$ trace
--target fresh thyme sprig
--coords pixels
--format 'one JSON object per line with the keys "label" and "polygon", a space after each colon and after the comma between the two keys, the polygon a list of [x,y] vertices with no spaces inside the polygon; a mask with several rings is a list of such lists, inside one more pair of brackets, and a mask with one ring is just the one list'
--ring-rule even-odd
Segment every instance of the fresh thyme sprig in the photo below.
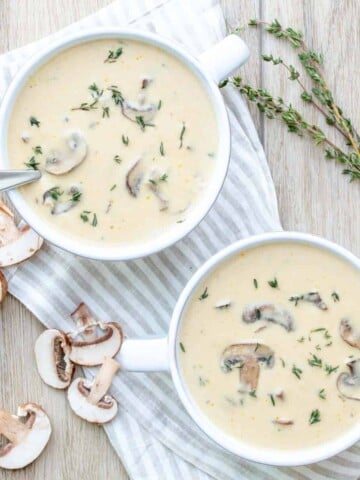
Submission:
{"label": "fresh thyme sprig", "polygon": [[248,22],[250,27],[261,27],[270,35],[288,42],[297,51],[297,55],[300,62],[311,82],[311,86],[309,90],[302,81],[300,72],[292,65],[287,63],[281,58],[266,54],[261,55],[264,61],[283,66],[289,74],[289,79],[296,82],[301,88],[300,98],[307,104],[312,104],[323,117],[328,125],[334,127],[342,136],[345,140],[346,148],[338,145],[329,139],[321,128],[308,122],[300,112],[281,98],[276,97],[266,90],[261,88],[256,88],[244,83],[240,77],[233,77],[221,83],[221,88],[230,82],[249,101],[255,103],[260,111],[269,119],[281,119],[287,126],[289,132],[303,136],[307,136],[314,140],[316,145],[323,145],[325,158],[334,160],[339,163],[344,165],[343,174],[349,175],[351,180],[360,179],[360,137],[349,118],[345,116],[342,110],[336,103],[324,76],[323,69],[323,56],[308,47],[304,40],[302,33],[290,27],[285,28],[275,19],[271,23],[253,19]]}

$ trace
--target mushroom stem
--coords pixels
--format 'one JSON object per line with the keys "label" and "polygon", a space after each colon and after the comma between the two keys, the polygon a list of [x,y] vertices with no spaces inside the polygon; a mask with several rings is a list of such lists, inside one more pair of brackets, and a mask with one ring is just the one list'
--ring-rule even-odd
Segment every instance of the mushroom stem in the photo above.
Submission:
{"label": "mushroom stem", "polygon": [[93,382],[87,399],[90,404],[96,405],[106,394],[112,382],[112,380],[115,374],[120,367],[120,366],[116,361],[109,357],[105,357],[102,365],[98,373]]}
{"label": "mushroom stem", "polygon": [[9,441],[15,445],[21,442],[28,432],[28,428],[21,422],[17,418],[17,417],[11,414],[7,411],[1,408],[0,409],[0,433],[4,435]]}

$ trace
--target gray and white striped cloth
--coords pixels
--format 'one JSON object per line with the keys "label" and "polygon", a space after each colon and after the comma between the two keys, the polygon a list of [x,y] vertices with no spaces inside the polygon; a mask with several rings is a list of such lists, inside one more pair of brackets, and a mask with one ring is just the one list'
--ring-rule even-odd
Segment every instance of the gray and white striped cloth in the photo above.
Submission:
{"label": "gray and white striped cloth", "polygon": [[[261,232],[280,229],[275,192],[263,150],[246,106],[236,92],[227,87],[224,92],[232,130],[232,150],[230,170],[221,194],[211,212],[187,238],[159,254],[140,260],[124,263],[104,263],[77,258],[48,244],[31,260],[8,272],[10,292],[28,307],[44,325],[68,330],[72,327],[68,314],[83,300],[87,303],[99,319],[120,321],[128,337],[165,333],[178,295],[196,268],[217,251],[237,239]],[[295,468],[276,468],[248,462],[227,453],[202,434],[185,412],[177,397],[168,374],[134,374],[121,372],[113,383],[113,393],[120,401],[119,414],[113,422],[105,428],[109,438],[133,480],[215,479],[222,480],[257,479],[298,480],[356,479],[360,471],[360,444],[330,460],[314,465]],[[183,44],[196,55],[200,53],[225,36],[224,18],[217,0],[117,0],[97,13],[55,34],[54,38],[69,32],[94,25],[119,26],[131,26],[156,32]],[[0,56],[0,97],[23,61],[50,39],[46,39]],[[65,294],[58,296],[59,289]]]}

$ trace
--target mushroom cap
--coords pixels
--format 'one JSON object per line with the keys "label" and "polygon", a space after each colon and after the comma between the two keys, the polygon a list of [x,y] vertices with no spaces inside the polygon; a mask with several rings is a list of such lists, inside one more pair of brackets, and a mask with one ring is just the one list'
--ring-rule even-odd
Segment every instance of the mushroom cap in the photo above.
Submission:
{"label": "mushroom cap", "polygon": [[34,461],[41,453],[47,444],[51,434],[51,426],[50,421],[46,413],[39,405],[32,403],[28,403],[18,407],[17,416],[27,418],[24,426],[28,427],[28,431],[24,436],[20,442],[16,445],[10,442],[3,447],[0,451],[0,467],[7,469],[16,469],[25,467]]}
{"label": "mushroom cap", "polygon": [[87,144],[83,136],[78,132],[70,132],[64,139],[64,144],[61,149],[51,151],[46,159],[45,170],[49,173],[55,175],[62,175],[69,172],[76,167],[86,158],[88,150]]}
{"label": "mushroom cap", "polygon": [[71,408],[77,415],[91,423],[103,424],[112,420],[117,413],[118,409],[117,402],[109,395],[105,395],[102,400],[96,404],[92,404],[87,401],[87,397],[90,392],[91,382],[89,382],[83,378],[76,378],[71,384],[68,390],[68,398]]}
{"label": "mushroom cap", "polygon": [[292,315],[288,311],[281,307],[273,304],[269,302],[264,301],[262,302],[258,302],[246,305],[243,311],[242,320],[246,323],[252,323],[261,320],[277,324],[283,327],[288,331],[294,330],[294,321]]}
{"label": "mushroom cap", "polygon": [[82,328],[83,327],[87,327],[82,333],[83,337],[84,335],[87,340],[93,341],[97,337],[96,332],[96,326],[92,324],[96,322],[88,306],[83,302],[78,305],[78,306],[70,315],[73,320],[74,320],[78,327]]}
{"label": "mushroom cap", "polygon": [[120,349],[123,339],[123,333],[120,325],[114,322],[109,322],[104,325],[103,330],[103,335],[93,340],[85,340],[77,341],[71,338],[69,340],[71,346],[70,359],[73,363],[84,366],[94,366],[102,364],[105,357],[114,357]]}
{"label": "mushroom cap", "polygon": [[48,329],[41,334],[36,341],[35,346],[35,355],[38,371],[43,381],[48,385],[54,388],[60,389],[64,389],[68,387],[71,381],[74,370],[74,366],[70,360],[70,347],[66,335],[58,329]]}
{"label": "mushroom cap", "polygon": [[27,225],[25,225],[18,230],[19,234],[16,239],[0,247],[0,266],[5,267],[19,263],[30,257],[40,249],[43,243],[43,239],[33,230]]}
{"label": "mushroom cap", "polygon": [[0,269],[0,302],[1,304],[7,294],[8,286],[7,280],[6,278],[2,271]]}
{"label": "mushroom cap", "polygon": [[342,319],[340,323],[339,332],[342,339],[346,342],[353,347],[360,349],[360,330],[355,331],[354,327],[349,319]]}
{"label": "mushroom cap", "polygon": [[360,401],[360,359],[354,359],[347,362],[347,366],[349,367],[350,372],[344,372],[340,373],[337,379],[337,387],[339,392],[346,398]]}

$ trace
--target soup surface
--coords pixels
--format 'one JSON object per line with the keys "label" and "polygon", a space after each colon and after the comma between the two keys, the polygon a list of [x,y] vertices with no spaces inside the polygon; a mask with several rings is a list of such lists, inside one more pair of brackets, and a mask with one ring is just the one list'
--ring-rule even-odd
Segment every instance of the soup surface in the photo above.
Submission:
{"label": "soup surface", "polygon": [[298,243],[279,243],[259,247],[237,254],[213,271],[199,288],[190,302],[185,313],[180,334],[179,355],[183,377],[194,401],[202,412],[221,430],[239,440],[256,446],[283,449],[305,448],[321,444],[338,436],[360,421],[360,274],[354,267],[328,252]]}
{"label": "soup surface", "polygon": [[86,238],[88,242],[125,243],[142,242],[163,234],[187,220],[202,191],[206,189],[212,175],[218,144],[216,119],[211,102],[199,79],[181,62],[164,51],[148,44],[128,40],[104,39],[79,45],[62,52],[45,64],[29,78],[18,97],[10,119],[8,138],[8,149],[11,166],[17,168],[30,168],[42,170],[43,175],[40,181],[21,188],[22,194],[39,215],[55,228],[70,236]]}

